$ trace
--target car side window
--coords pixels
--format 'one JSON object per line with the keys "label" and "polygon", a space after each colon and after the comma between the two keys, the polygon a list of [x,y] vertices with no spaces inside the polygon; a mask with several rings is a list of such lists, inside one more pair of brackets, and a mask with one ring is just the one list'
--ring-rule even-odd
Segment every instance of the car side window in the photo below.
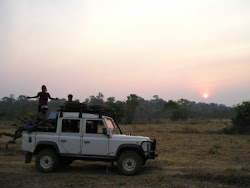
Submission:
{"label": "car side window", "polygon": [[86,120],[86,128],[85,133],[96,134],[103,134],[103,128],[105,128],[105,127],[102,120]]}
{"label": "car side window", "polygon": [[80,129],[80,120],[72,119],[63,119],[62,122],[62,132],[78,133],[79,133]]}

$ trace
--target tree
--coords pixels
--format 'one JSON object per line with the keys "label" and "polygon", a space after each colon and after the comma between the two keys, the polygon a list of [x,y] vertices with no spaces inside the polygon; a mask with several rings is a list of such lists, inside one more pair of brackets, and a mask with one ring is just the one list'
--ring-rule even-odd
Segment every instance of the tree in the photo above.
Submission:
{"label": "tree", "polygon": [[245,134],[250,133],[250,101],[246,101],[241,104],[237,105],[234,109],[235,109],[236,115],[232,120],[234,127],[234,128],[238,130],[240,134]]}
{"label": "tree", "polygon": [[158,95],[154,95],[153,97],[156,101],[157,99],[158,101],[159,97]]}
{"label": "tree", "polygon": [[96,97],[97,98],[103,100],[104,98],[104,96],[100,91]]}
{"label": "tree", "polygon": [[12,94],[10,94],[10,97],[3,97],[1,101],[11,104],[13,104],[15,102],[14,95]]}
{"label": "tree", "polygon": [[[125,101],[116,101],[114,97],[108,97],[104,103],[104,95],[100,92],[95,96],[93,95],[86,99],[85,103],[89,104],[106,105],[114,108],[117,114],[116,118],[118,122],[127,123],[137,123],[158,122],[163,120],[167,118],[174,120],[184,120],[188,118],[207,118],[205,119],[214,118],[233,118],[235,114],[234,109],[230,107],[226,107],[225,105],[211,103],[209,104],[205,103],[201,103],[191,102],[185,99],[181,99],[176,101],[170,100],[166,102],[165,100],[161,99],[158,95],[154,95],[151,100],[146,100],[140,97],[135,94],[130,94]],[[25,96],[21,95],[15,99],[13,94],[9,96],[5,97],[0,100],[0,120],[10,120],[17,115],[20,116],[26,116],[30,113],[33,113],[37,111],[38,100],[27,100]],[[65,99],[61,99],[56,101],[53,100],[48,103],[50,111],[56,110],[67,101]],[[235,121],[242,121],[243,118],[235,117]]]}
{"label": "tree", "polygon": [[115,101],[115,97],[111,97],[107,98],[107,103],[114,103]]}
{"label": "tree", "polygon": [[190,105],[190,101],[189,101],[185,99],[181,99],[176,102],[172,100],[170,100],[164,104],[164,109],[168,114],[169,112],[169,117],[170,119],[175,121],[182,120],[186,120],[189,116],[191,113]]}
{"label": "tree", "polygon": [[177,120],[185,120],[189,118],[192,113],[192,111],[190,107],[191,102],[186,99],[181,99],[177,101],[177,102],[179,106],[178,111],[177,115],[178,113],[179,119]]}
{"label": "tree", "polygon": [[93,95],[88,98],[90,99],[89,102],[91,104],[96,105],[100,105],[104,103],[104,96],[100,91],[97,96],[96,96]]}
{"label": "tree", "polygon": [[139,102],[138,101],[139,97],[135,94],[130,94],[130,96],[127,96],[126,104],[127,106],[126,112],[127,110],[126,116],[127,114],[126,118],[127,116],[127,123],[129,124],[133,123],[134,119],[135,119],[135,115],[136,107],[137,107]]}
{"label": "tree", "polygon": [[90,103],[90,99],[88,98],[86,98],[84,102],[87,104]]}
{"label": "tree", "polygon": [[24,95],[19,95],[19,98],[18,96],[17,100],[19,103],[24,102],[28,102],[28,100],[26,96]]}
{"label": "tree", "polygon": [[172,100],[169,100],[169,101],[165,103],[164,108],[166,110],[171,112],[172,111],[176,110],[178,108],[178,104]]}
{"label": "tree", "polygon": [[105,105],[109,106],[110,107],[115,110],[116,114],[115,112],[115,117],[114,117],[119,123],[121,122],[123,117],[124,117],[124,102],[119,101],[115,101],[115,97],[109,97],[105,103]]}

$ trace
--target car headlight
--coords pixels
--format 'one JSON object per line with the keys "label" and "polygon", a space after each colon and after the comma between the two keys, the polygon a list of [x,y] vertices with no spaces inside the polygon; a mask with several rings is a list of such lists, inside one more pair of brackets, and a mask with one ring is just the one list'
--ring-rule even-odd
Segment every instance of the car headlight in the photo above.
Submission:
{"label": "car headlight", "polygon": [[144,154],[149,154],[151,150],[151,142],[147,141],[146,141],[142,143],[142,147],[144,152],[146,153]]}

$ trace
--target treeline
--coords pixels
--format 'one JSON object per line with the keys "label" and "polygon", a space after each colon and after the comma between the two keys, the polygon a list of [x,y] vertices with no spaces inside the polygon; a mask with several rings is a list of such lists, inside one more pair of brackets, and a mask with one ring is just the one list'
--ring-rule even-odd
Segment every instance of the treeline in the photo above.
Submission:
{"label": "treeline", "polygon": [[[234,109],[221,104],[209,103],[211,104],[203,103],[198,103],[184,99],[176,100],[178,101],[170,100],[166,101],[162,99],[157,95],[154,95],[152,100],[146,100],[141,97],[134,94],[130,94],[125,101],[120,101],[115,99],[115,97],[108,97],[107,100],[104,100],[104,95],[100,92],[95,96],[93,95],[85,99],[84,103],[95,105],[106,105],[115,109],[117,114],[116,118],[119,123],[129,124],[136,123],[149,123],[162,121],[168,119],[175,121],[184,121],[188,119],[197,118],[202,119],[223,118],[230,118],[230,119],[234,117]],[[16,98],[13,94],[8,97],[1,98],[0,105],[0,120],[13,120],[17,116],[35,118],[37,111],[38,100],[30,100],[26,98],[23,94]],[[62,98],[64,99],[54,100],[49,102],[49,111],[55,111],[66,102],[66,99]],[[79,99],[75,101],[80,102]]]}

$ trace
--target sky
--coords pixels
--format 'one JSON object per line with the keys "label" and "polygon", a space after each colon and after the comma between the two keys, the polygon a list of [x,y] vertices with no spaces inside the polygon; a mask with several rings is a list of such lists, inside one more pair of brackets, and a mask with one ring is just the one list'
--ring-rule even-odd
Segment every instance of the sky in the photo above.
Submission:
{"label": "sky", "polygon": [[[117,100],[125,101],[128,95],[135,94],[147,100],[153,99],[154,94],[165,100],[177,100],[183,98],[191,101],[224,104],[228,106],[233,106],[250,99],[250,0],[244,0],[121,0],[6,0],[0,0],[0,99],[13,93],[16,98],[20,95],[34,96],[40,91],[42,85],[46,85],[51,97],[66,98],[69,93],[74,94],[74,99],[78,99],[82,102],[91,95],[96,95],[100,92],[106,97],[113,97]],[[204,93],[208,94],[206,99]]]}

